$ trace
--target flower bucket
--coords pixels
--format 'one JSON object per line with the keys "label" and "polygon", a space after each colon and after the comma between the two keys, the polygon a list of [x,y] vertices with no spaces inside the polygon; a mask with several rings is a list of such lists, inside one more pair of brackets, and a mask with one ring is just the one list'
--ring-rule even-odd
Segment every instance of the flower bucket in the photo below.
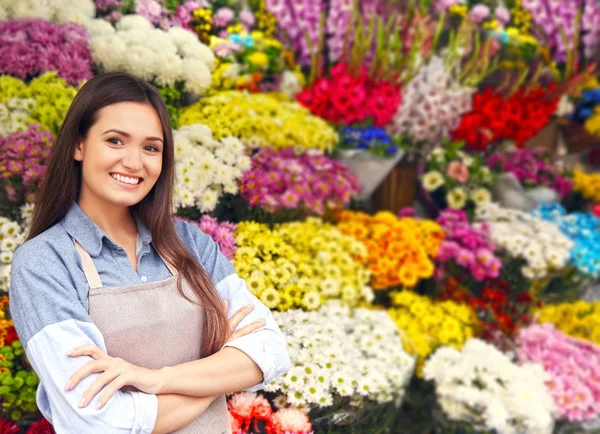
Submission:
{"label": "flower bucket", "polygon": [[504,173],[499,179],[497,184],[493,189],[494,200],[499,203],[502,207],[510,208],[525,211],[531,211],[535,209],[543,203],[555,202],[559,200],[558,193],[554,190],[548,187],[543,186],[534,188],[526,191],[513,173]]}
{"label": "flower bucket", "polygon": [[361,190],[358,196],[358,200],[367,200],[401,159],[404,153],[399,150],[393,157],[387,158],[378,157],[365,150],[345,150],[341,152],[339,160],[349,167],[351,172],[358,176],[361,186]]}

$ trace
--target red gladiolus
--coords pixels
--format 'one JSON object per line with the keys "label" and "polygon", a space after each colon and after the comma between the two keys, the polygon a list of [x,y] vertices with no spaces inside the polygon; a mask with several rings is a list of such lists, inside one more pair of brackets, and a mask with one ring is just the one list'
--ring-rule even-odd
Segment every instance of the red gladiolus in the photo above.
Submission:
{"label": "red gladiolus", "polygon": [[310,88],[305,89],[297,95],[296,99],[314,114],[334,123],[347,125],[372,120],[373,126],[382,127],[391,121],[401,102],[401,94],[398,88],[385,81],[376,82],[370,79],[364,67],[358,75],[353,75],[349,72],[345,63],[339,63],[330,71],[330,78],[318,78]]}
{"label": "red gladiolus", "polygon": [[558,106],[558,99],[548,97],[549,92],[553,91],[555,85],[551,85],[548,89],[540,88],[533,91],[520,90],[508,98],[496,93],[490,88],[475,95],[474,98],[472,111],[464,116],[460,124],[452,134],[452,138],[457,141],[465,141],[468,147],[474,150],[485,151],[490,143],[501,140],[513,140],[520,148],[547,124]]}

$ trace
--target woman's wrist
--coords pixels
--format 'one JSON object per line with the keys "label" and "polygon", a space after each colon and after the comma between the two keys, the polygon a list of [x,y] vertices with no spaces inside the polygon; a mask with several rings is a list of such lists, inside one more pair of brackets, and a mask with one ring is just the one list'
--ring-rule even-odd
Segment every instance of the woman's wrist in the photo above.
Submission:
{"label": "woman's wrist", "polygon": [[157,392],[154,394],[164,394],[173,393],[169,391],[169,385],[172,384],[173,372],[173,367],[169,366],[165,366],[155,371],[157,375],[156,386],[157,384]]}

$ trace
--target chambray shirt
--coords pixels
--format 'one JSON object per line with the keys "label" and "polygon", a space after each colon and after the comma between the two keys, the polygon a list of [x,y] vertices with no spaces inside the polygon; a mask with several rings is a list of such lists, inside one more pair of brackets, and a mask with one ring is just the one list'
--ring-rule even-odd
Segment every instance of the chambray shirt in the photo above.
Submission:
{"label": "chambray shirt", "polygon": [[[152,245],[151,232],[136,215],[138,233],[136,247],[138,273],[132,266],[124,249],[111,240],[74,202],[64,218],[55,225],[18,248],[13,258],[10,291],[10,310],[15,327],[29,360],[40,379],[37,395],[37,403],[42,413],[53,425],[56,433],[152,433],[156,420],[159,402],[154,394],[118,391],[100,411],[94,408],[100,393],[83,410],[78,407],[79,400],[99,374],[92,374],[70,391],[64,391],[64,386],[73,373],[92,359],[88,356],[72,358],[67,356],[68,351],[77,347],[93,344],[106,351],[103,337],[89,316],[88,295],[89,289],[80,258],[72,239],[77,240],[90,255],[106,288],[168,279],[172,275]],[[261,319],[267,320],[265,328],[225,344],[245,352],[262,370],[265,381],[247,390],[256,391],[281,376],[291,367],[286,342],[269,309],[250,293],[245,284],[211,238],[196,227],[186,222],[176,221],[174,225],[180,238],[212,278],[222,299],[229,300],[229,316],[247,304],[254,303],[255,309],[240,323],[240,327]]]}

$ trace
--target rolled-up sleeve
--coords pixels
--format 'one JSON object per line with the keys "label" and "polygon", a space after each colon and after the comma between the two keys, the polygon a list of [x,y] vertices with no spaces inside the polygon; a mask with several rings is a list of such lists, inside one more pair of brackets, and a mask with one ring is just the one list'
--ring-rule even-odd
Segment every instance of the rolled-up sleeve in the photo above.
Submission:
{"label": "rolled-up sleeve", "polygon": [[101,410],[96,410],[95,405],[102,393],[98,394],[86,408],[79,408],[78,404],[84,393],[100,374],[91,374],[70,391],[65,391],[64,387],[71,375],[93,358],[86,356],[72,358],[67,355],[68,351],[78,347],[93,344],[106,351],[105,343],[100,331],[93,323],[79,297],[68,268],[55,251],[47,246],[39,246],[30,242],[20,247],[13,258],[10,291],[10,309],[15,328],[24,347],[27,357],[40,380],[37,393],[37,404],[44,417],[50,421],[57,433],[79,433],[150,434],[154,428],[158,411],[158,400],[155,395],[138,392],[128,392],[118,391]]}
{"label": "rolled-up sleeve", "polygon": [[178,231],[184,242],[207,271],[215,284],[221,298],[228,301],[228,317],[232,316],[236,311],[249,304],[254,304],[254,310],[241,321],[238,328],[260,320],[266,320],[266,325],[262,328],[225,344],[225,347],[234,347],[248,355],[257,365],[263,373],[263,382],[245,390],[252,391],[260,390],[283,375],[290,369],[291,365],[287,343],[270,310],[255,296],[248,289],[244,280],[239,277],[230,261],[222,254],[216,242],[209,236],[205,234],[196,227],[186,222],[178,221],[176,225]]}

